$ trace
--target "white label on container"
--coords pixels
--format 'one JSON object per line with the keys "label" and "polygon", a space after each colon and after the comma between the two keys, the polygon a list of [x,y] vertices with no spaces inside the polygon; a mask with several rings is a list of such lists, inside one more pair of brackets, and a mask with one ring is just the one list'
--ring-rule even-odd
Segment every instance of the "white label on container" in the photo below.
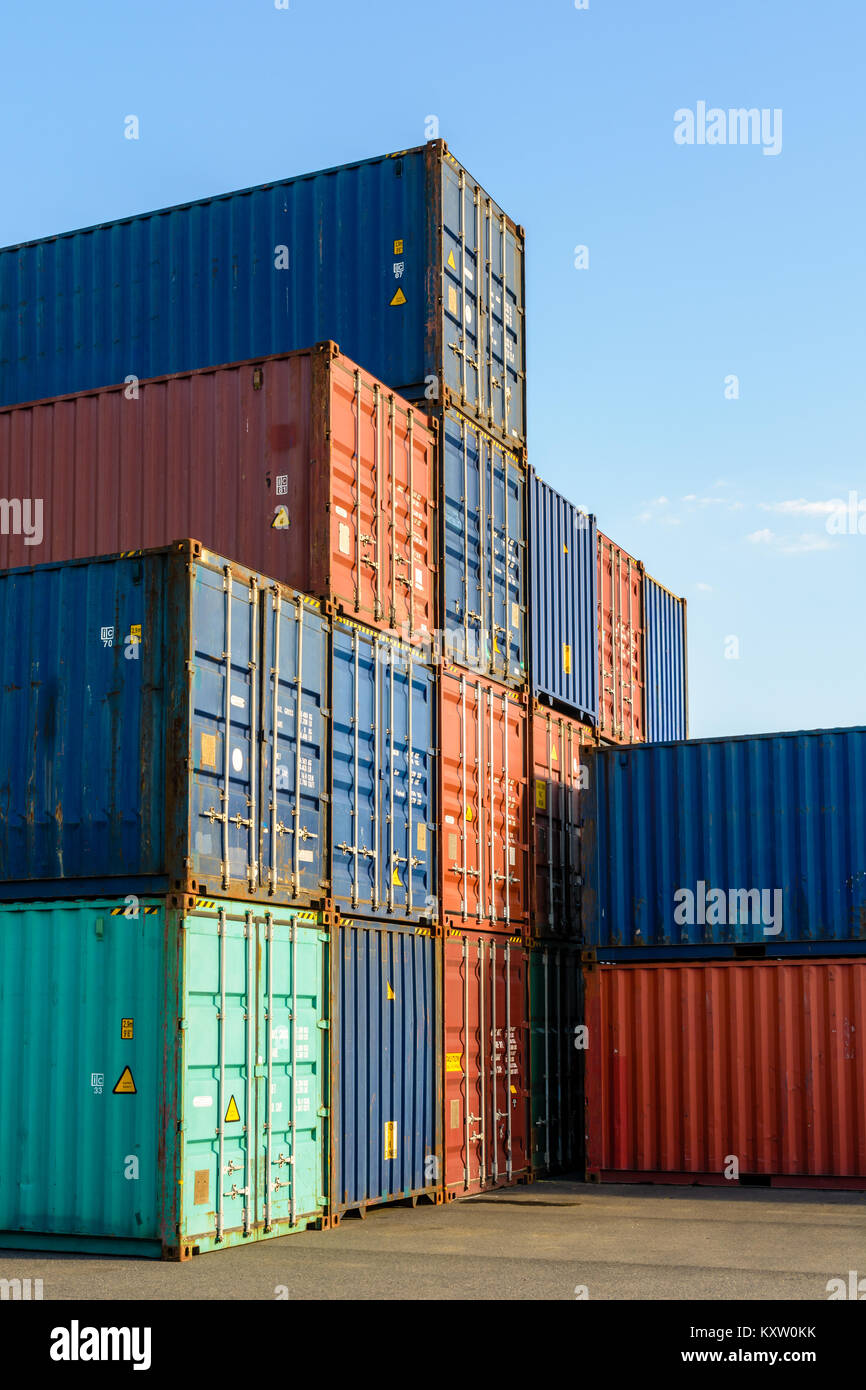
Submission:
{"label": "white label on container", "polygon": [[415,573],[415,587],[419,590],[423,590],[423,570],[419,567],[417,567]]}
{"label": "white label on container", "polygon": [[348,514],[347,510],[341,506],[337,505],[335,509],[337,515],[343,518],[347,518]]}
{"label": "white label on container", "polygon": [[237,695],[231,695],[231,705],[238,708],[244,709],[246,703],[244,698]]}
{"label": "white label on container", "polygon": [[206,831],[197,831],[195,838],[195,847],[198,854],[209,855],[212,851],[212,836],[210,832]]}
{"label": "white label on container", "polygon": [[455,817],[450,814],[446,814],[445,818],[446,824],[455,824]]}
{"label": "white label on container", "polygon": [[510,865],[514,866],[516,862],[516,853],[515,849],[512,845],[509,850],[509,861]]}
{"label": "white label on container", "polygon": [[350,529],[348,524],[341,522],[339,525],[339,550],[341,554],[349,555],[350,551]]}
{"label": "white label on container", "polygon": [[200,1095],[193,1098],[193,1104],[194,1108],[210,1108],[213,1104],[213,1097],[204,1095]]}
{"label": "white label on container", "polygon": [[242,750],[237,747],[233,749],[232,756],[232,766],[235,771],[238,772],[242,771],[244,764],[244,756]]}
{"label": "white label on container", "polygon": [[520,609],[518,604],[514,603],[512,605],[512,626],[519,629],[520,623]]}
{"label": "white label on container", "polygon": [[301,850],[299,853],[299,862],[312,863],[314,860],[314,851]]}

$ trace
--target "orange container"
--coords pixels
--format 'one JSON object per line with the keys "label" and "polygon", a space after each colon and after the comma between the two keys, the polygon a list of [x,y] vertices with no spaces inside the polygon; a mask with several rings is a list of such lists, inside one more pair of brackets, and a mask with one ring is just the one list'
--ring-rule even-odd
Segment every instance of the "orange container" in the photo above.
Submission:
{"label": "orange container", "polygon": [[598,531],[598,572],[599,690],[599,735],[605,740],[622,744],[645,741],[644,677],[644,565]]}
{"label": "orange container", "polygon": [[518,940],[472,929],[447,931],[444,942],[444,1158],[446,1198],[454,1198],[528,1179],[530,1170],[530,1120],[528,950]]}
{"label": "orange container", "polygon": [[41,543],[22,526],[0,535],[0,569],[161,546],[190,535],[217,553],[327,602],[354,619],[415,642],[434,629],[434,434],[428,418],[326,342],[311,349],[0,410],[0,497],[41,501]]}
{"label": "orange container", "polygon": [[526,697],[475,674],[441,670],[439,684],[441,849],[440,860],[440,909],[443,925],[458,928],[472,924],[489,931],[524,933],[529,919],[529,888],[528,723]]}
{"label": "orange container", "polygon": [[532,715],[530,872],[532,932],[535,937],[557,939],[580,939],[581,841],[580,790],[587,785],[588,768],[581,758],[581,748],[597,746],[598,738],[590,727],[536,702]]}
{"label": "orange container", "polygon": [[724,1185],[757,1179],[779,1186],[866,1187],[866,958],[596,966],[585,969],[587,1171],[595,1180],[696,1182]]}

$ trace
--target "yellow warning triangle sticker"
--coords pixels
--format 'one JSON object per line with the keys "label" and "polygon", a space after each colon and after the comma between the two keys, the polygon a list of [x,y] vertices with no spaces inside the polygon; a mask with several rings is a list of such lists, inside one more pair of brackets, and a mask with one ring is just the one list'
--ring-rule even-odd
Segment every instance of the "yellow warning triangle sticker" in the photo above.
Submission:
{"label": "yellow warning triangle sticker", "polygon": [[137,1094],[136,1088],[130,1068],[126,1065],[113,1090],[113,1094]]}
{"label": "yellow warning triangle sticker", "polygon": [[387,983],[387,1000],[395,1000],[396,996],[389,982],[385,982]]}
{"label": "yellow warning triangle sticker", "polygon": [[271,524],[272,529],[288,529],[290,524],[288,509],[285,505],[280,505],[275,508],[275,512],[273,520]]}
{"label": "yellow warning triangle sticker", "polygon": [[239,1112],[234,1096],[232,1094],[225,1116],[225,1123],[239,1122],[241,1118]]}
{"label": "yellow warning triangle sticker", "polygon": [[453,250],[450,250],[447,260],[447,264],[451,269],[456,269],[456,264],[453,252]]}
{"label": "yellow warning triangle sticker", "polygon": [[558,761],[558,756],[555,744],[551,744],[551,757],[553,761]]}
{"label": "yellow warning triangle sticker", "polygon": [[399,876],[399,871],[398,867],[395,867],[393,872],[392,883],[395,886],[402,887],[402,885]]}
{"label": "yellow warning triangle sticker", "polygon": [[401,288],[398,288],[390,302],[390,306],[398,306],[407,303],[406,298]]}
{"label": "yellow warning triangle sticker", "polygon": [[473,821],[473,812],[471,807],[467,805],[466,810],[466,815],[465,817],[467,821]]}

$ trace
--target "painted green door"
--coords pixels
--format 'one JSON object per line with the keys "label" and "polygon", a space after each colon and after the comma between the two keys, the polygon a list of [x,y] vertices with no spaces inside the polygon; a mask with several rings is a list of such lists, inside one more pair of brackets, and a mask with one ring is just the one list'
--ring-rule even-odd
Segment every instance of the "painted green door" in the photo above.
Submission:
{"label": "painted green door", "polygon": [[311,914],[245,908],[220,900],[200,904],[185,919],[185,1007],[182,1066],[183,1117],[181,1237],[201,1251],[288,1232],[320,1217],[325,1206],[324,1163],[327,1116],[323,1115],[326,1053],[324,938]]}

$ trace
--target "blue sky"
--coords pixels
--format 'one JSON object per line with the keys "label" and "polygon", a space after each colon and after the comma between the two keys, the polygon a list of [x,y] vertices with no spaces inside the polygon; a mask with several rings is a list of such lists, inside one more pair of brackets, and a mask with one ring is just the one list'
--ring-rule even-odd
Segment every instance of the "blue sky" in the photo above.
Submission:
{"label": "blue sky", "polygon": [[[431,114],[456,155],[527,232],[530,458],[545,478],[598,516],[600,525],[689,603],[691,731],[694,736],[858,723],[866,718],[863,600],[866,557],[864,126],[862,106],[866,7],[841,0],[593,1],[582,11],[570,0],[462,0],[400,7],[374,0],[294,0],[282,11],[270,0],[151,0],[135,6],[43,0],[3,14],[0,245],[421,143]],[[759,145],[674,143],[676,110],[713,107],[782,110],[782,151],[766,156]],[[854,492],[864,505],[863,534],[827,532],[828,506]],[[140,117],[141,139],[122,138],[127,114]],[[578,245],[589,247],[589,268],[574,267]],[[738,377],[739,399],[725,399],[725,381]]]}

